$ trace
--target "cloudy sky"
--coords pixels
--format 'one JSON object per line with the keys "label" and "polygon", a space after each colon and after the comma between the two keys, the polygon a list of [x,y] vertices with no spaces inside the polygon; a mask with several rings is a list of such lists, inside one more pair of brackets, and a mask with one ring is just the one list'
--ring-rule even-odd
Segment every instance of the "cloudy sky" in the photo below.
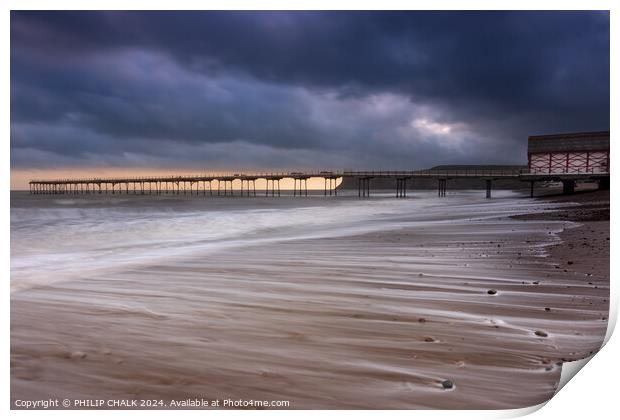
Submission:
{"label": "cloudy sky", "polygon": [[338,168],[409,169],[452,163],[525,163],[527,135],[609,129],[609,14],[605,12],[45,12],[12,12],[11,17],[11,162],[14,173],[85,168],[160,170]]}

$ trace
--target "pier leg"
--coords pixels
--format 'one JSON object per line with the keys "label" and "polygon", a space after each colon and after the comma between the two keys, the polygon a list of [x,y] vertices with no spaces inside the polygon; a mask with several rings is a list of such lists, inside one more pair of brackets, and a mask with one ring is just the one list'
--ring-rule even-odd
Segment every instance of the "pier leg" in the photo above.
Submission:
{"label": "pier leg", "polygon": [[534,196],[534,187],[535,181],[530,181],[530,198],[533,198]]}
{"label": "pier leg", "polygon": [[447,185],[447,180],[445,179],[439,179],[438,182],[438,196],[441,197],[445,197],[446,193]]}
{"label": "pier leg", "polygon": [[609,190],[610,188],[610,178],[608,177],[604,177],[606,178],[600,178],[598,181],[598,189],[601,190]]}
{"label": "pier leg", "polygon": [[492,180],[489,179],[484,181],[486,181],[486,198],[489,199],[491,198]]}
{"label": "pier leg", "polygon": [[563,187],[563,194],[570,194],[574,193],[575,185],[575,181],[571,180],[566,180],[568,181],[562,181]]}

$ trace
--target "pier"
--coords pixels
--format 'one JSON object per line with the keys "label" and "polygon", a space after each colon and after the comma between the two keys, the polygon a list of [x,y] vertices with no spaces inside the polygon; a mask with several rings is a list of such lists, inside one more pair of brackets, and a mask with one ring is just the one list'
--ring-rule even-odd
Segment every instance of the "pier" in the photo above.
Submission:
{"label": "pier", "polygon": [[[486,197],[491,198],[493,181],[501,179],[515,179],[530,183],[532,197],[534,190],[534,183],[542,181],[556,181],[571,185],[577,180],[597,180],[602,188],[609,187],[609,173],[592,172],[566,173],[549,173],[531,172],[527,170],[414,170],[406,171],[307,171],[272,173],[263,173],[253,172],[229,174],[208,174],[185,176],[107,178],[90,178],[31,180],[29,186],[30,194],[70,194],[74,195],[101,194],[165,195],[176,194],[204,196],[238,196],[255,197],[259,195],[281,197],[280,180],[292,178],[294,186],[292,195],[296,197],[308,196],[308,178],[319,178],[324,180],[323,195],[328,196],[337,196],[337,180],[349,178],[358,184],[358,197],[370,197],[372,182],[377,179],[394,179],[396,186],[395,196],[399,198],[407,197],[407,180],[418,178],[433,179],[437,181],[438,197],[445,197],[447,188],[448,180],[468,178],[480,181],[480,187],[486,191]],[[264,180],[265,189],[257,192],[256,180]],[[240,187],[233,188],[235,183]]]}

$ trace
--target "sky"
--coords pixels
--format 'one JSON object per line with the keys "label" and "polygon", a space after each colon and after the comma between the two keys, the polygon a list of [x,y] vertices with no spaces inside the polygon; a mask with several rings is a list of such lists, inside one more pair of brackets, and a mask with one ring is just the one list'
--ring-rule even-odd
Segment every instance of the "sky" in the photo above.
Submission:
{"label": "sky", "polygon": [[34,174],[111,173],[185,173],[228,170],[357,169],[419,169],[441,164],[525,164],[528,135],[609,129],[610,69],[609,12],[446,12],[72,12],[11,12],[11,177],[22,179]]}

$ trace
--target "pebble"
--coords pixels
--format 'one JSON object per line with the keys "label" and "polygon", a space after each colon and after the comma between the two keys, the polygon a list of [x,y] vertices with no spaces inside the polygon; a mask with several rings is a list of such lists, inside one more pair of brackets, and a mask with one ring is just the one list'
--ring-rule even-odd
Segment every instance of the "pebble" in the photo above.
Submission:
{"label": "pebble", "polygon": [[455,386],[454,385],[453,381],[449,380],[445,380],[441,382],[442,387],[445,389],[451,389]]}
{"label": "pebble", "polygon": [[572,265],[573,263],[573,261],[569,261],[571,260],[567,261],[568,266],[569,265]]}
{"label": "pebble", "polygon": [[434,338],[430,337],[425,337],[424,340],[426,342],[434,342],[435,340]]}
{"label": "pebble", "polygon": [[420,318],[419,317],[418,322],[423,323],[427,322],[426,321],[426,319],[424,318]]}
{"label": "pebble", "polygon": [[548,307],[543,308],[546,310],[544,311],[550,311],[550,308]]}
{"label": "pebble", "polygon": [[536,332],[535,330],[535,335],[539,336],[540,337],[548,337],[548,334],[547,333],[543,331],[537,330]]}
{"label": "pebble", "polygon": [[497,294],[497,291],[494,289],[490,289],[486,292],[490,295],[494,295]]}

